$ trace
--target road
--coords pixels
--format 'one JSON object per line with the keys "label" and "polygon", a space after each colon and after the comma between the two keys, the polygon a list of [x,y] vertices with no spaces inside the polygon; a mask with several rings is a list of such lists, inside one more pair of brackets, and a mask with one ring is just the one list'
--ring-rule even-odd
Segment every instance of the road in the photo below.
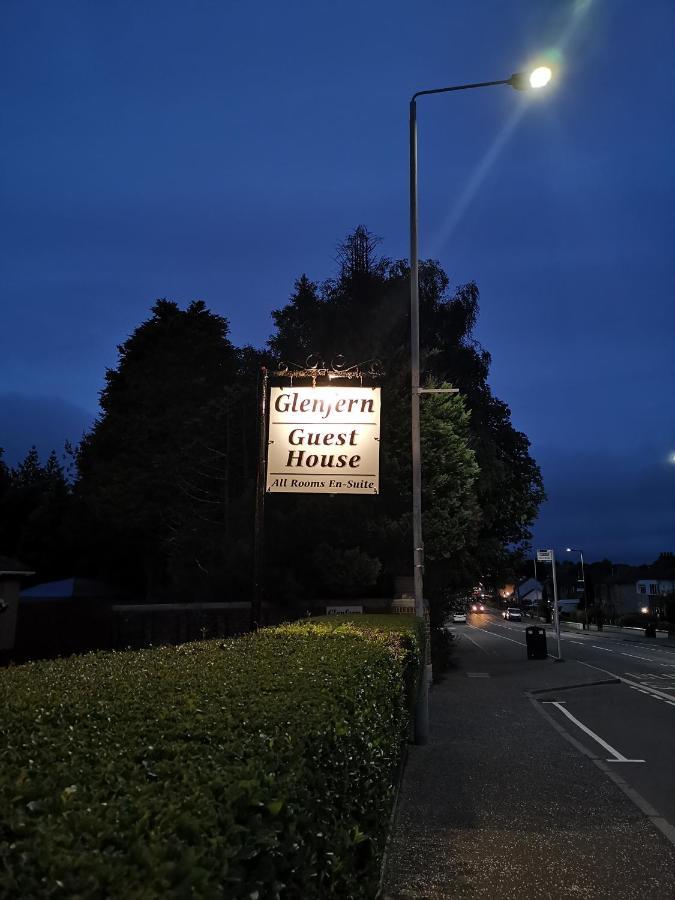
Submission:
{"label": "road", "polygon": [[550,657],[527,659],[525,630],[533,621],[507,622],[496,614],[470,615],[467,623],[450,626],[457,638],[449,670],[432,689],[430,699],[430,739],[426,745],[410,746],[383,872],[382,900],[455,900],[479,898],[493,900],[672,900],[675,894],[675,650],[671,643],[644,639],[632,641],[607,633],[564,633],[561,639],[563,662],[556,662],[557,644],[551,626],[545,626]]}
{"label": "road", "polygon": [[[587,670],[587,683],[574,676],[568,685],[538,688],[533,680],[530,695],[557,728],[604,762],[616,779],[625,782],[632,798],[642,809],[657,812],[663,832],[675,843],[675,719],[675,647],[670,643],[603,632],[563,632],[561,636],[562,660],[578,662]],[[522,622],[504,621],[499,615],[470,615],[467,624],[453,626],[466,661],[474,656],[487,669],[500,660],[521,658],[526,651],[525,628],[534,624],[546,629],[549,655],[557,656],[557,641],[553,627],[527,619]],[[530,660],[530,666],[537,666],[537,660]]]}

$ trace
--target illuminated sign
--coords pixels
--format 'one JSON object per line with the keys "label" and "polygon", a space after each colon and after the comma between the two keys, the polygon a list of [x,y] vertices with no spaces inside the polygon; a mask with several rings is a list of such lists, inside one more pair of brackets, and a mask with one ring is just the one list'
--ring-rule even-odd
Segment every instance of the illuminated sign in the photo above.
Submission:
{"label": "illuminated sign", "polygon": [[271,387],[270,399],[266,491],[271,492],[346,494],[378,494],[379,484],[380,388],[291,387],[287,388]]}

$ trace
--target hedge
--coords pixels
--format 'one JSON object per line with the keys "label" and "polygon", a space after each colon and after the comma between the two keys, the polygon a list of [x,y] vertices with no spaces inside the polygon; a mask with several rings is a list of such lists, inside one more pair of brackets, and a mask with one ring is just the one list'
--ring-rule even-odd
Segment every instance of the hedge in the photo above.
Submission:
{"label": "hedge", "polygon": [[226,641],[208,641],[137,651],[92,654],[10,668],[0,671],[0,897],[9,898],[251,898],[373,897],[394,791],[413,682],[419,669],[422,635],[409,617],[364,616],[348,620],[318,619],[268,629]]}

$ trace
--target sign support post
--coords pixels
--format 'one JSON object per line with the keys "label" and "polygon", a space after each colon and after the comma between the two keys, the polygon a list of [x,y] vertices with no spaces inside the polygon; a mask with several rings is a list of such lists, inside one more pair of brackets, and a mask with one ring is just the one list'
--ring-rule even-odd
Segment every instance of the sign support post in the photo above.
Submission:
{"label": "sign support post", "polygon": [[560,612],[557,585],[555,558],[554,549],[547,550],[538,550],[536,554],[536,561],[543,562],[551,562],[552,566],[552,572],[554,596],[554,612],[558,655],[555,662],[564,662],[562,654],[560,632]]}
{"label": "sign support post", "polygon": [[558,653],[557,662],[562,662],[563,660],[561,645],[560,630],[560,611],[557,584],[555,560],[555,555],[553,550],[551,550],[552,570],[553,577],[554,597],[556,620],[557,647]]}
{"label": "sign support post", "polygon": [[[363,494],[378,495],[379,489],[380,386],[363,387],[364,378],[372,382],[382,374],[377,360],[369,360],[367,370],[356,366],[344,368],[341,361],[328,367],[316,355],[310,355],[305,368],[298,366],[271,371],[261,366],[258,382],[259,433],[254,532],[254,563],[250,626],[253,632],[262,625],[262,601],[264,590],[264,521],[266,493],[286,493]],[[268,398],[269,375],[290,382],[288,388],[272,387]],[[309,365],[312,358],[317,364]]]}

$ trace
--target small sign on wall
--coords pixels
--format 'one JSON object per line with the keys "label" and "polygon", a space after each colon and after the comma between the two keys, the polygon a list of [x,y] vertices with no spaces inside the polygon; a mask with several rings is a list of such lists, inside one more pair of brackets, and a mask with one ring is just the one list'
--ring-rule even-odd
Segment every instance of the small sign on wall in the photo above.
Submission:
{"label": "small sign on wall", "polygon": [[326,615],[338,615],[359,614],[363,614],[363,605],[355,606],[338,605],[334,606],[326,606]]}
{"label": "small sign on wall", "polygon": [[379,487],[380,388],[292,387],[288,388],[272,387],[270,395],[266,492],[349,494],[378,494]]}

